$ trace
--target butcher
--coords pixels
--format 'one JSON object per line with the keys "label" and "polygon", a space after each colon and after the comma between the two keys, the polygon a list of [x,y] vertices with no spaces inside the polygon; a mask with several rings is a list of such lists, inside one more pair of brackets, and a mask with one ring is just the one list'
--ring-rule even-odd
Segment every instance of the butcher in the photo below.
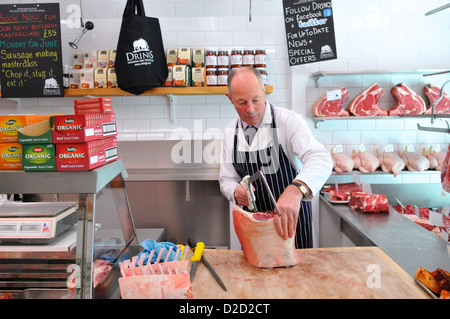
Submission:
{"label": "butcher", "polygon": [[[266,100],[264,86],[258,71],[250,66],[232,70],[228,76],[228,91],[227,96],[236,109],[238,117],[227,126],[223,134],[219,180],[221,192],[228,200],[246,208],[249,203],[245,189],[240,184],[243,177],[261,171],[264,175],[280,210],[281,216],[275,215],[274,222],[278,234],[285,239],[295,237],[295,248],[313,248],[311,199],[319,191],[330,175],[333,165],[330,153],[316,140],[303,117],[293,111],[273,106]],[[256,207],[259,212],[275,211],[268,194],[260,179],[253,183],[256,200]]]}

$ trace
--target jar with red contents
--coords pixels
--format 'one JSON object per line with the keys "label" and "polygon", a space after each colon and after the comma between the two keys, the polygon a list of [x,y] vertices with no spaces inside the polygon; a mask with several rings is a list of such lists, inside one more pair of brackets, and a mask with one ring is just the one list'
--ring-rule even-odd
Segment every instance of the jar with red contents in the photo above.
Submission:
{"label": "jar with red contents", "polygon": [[220,86],[226,86],[227,84],[228,73],[229,74],[228,68],[219,68],[217,74],[217,85]]}
{"label": "jar with red contents", "polygon": [[267,62],[266,54],[266,50],[262,49],[256,49],[255,54],[255,67],[259,67],[264,68],[266,67],[266,60]]}
{"label": "jar with red contents", "polygon": [[217,86],[218,77],[217,76],[217,68],[207,68],[206,71],[206,85],[209,86]]}
{"label": "jar with red contents", "polygon": [[241,49],[232,49],[231,54],[231,59],[230,57],[231,63],[231,67],[234,68],[242,66],[243,58],[243,53]]}
{"label": "jar with red contents", "polygon": [[230,63],[230,60],[228,50],[223,50],[223,49],[218,51],[218,57],[217,55],[218,60],[217,65],[218,68],[228,68]]}
{"label": "jar with red contents", "polygon": [[255,59],[255,55],[254,50],[250,49],[246,49],[244,52],[243,57],[243,61],[242,63],[244,67],[253,67],[254,65]]}
{"label": "jar with red contents", "polygon": [[216,50],[208,49],[206,50],[205,51],[205,64],[206,68],[213,68],[217,67],[217,52]]}

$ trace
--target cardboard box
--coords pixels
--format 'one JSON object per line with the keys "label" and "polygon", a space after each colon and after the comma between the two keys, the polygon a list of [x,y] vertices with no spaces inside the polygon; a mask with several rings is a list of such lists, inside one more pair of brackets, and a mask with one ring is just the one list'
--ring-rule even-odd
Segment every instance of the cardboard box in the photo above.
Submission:
{"label": "cardboard box", "polygon": [[177,49],[169,49],[166,51],[166,55],[167,65],[170,66],[176,65],[177,63],[178,56]]}
{"label": "cardboard box", "polygon": [[0,170],[22,170],[22,145],[16,142],[11,143],[0,143]]}
{"label": "cardboard box", "polygon": [[13,142],[18,142],[18,135],[17,131],[22,128],[27,126],[44,120],[50,118],[51,115],[36,115],[32,114],[18,115],[13,114],[11,115],[6,115],[0,116],[0,143]]}
{"label": "cardboard box", "polygon": [[185,65],[174,65],[173,68],[172,77],[173,75],[172,85],[175,87],[183,87],[190,86],[190,81],[189,74],[190,74],[189,70],[189,66]]}
{"label": "cardboard box", "polygon": [[180,65],[184,65],[191,66],[192,60],[192,49],[190,48],[179,48],[177,52],[177,64]]}
{"label": "cardboard box", "polygon": [[96,113],[112,113],[113,111],[112,104],[110,103],[94,103],[90,104],[86,104],[74,105],[74,108],[75,114]]}
{"label": "cardboard box", "polygon": [[205,85],[206,80],[205,75],[205,68],[203,67],[194,67],[192,68],[191,77],[191,82],[192,80],[191,86],[200,87],[204,87]]}
{"label": "cardboard box", "polygon": [[193,49],[192,52],[192,66],[195,67],[205,67],[205,62],[204,49]]}
{"label": "cardboard box", "polygon": [[66,143],[56,144],[56,167],[57,171],[90,170],[118,159],[118,150],[116,137],[109,138],[81,143]]}
{"label": "cardboard box", "polygon": [[74,142],[79,143],[115,136],[117,135],[117,129],[115,113],[88,113],[86,114],[58,115],[53,117],[53,122],[52,139],[53,143],[70,143]]}
{"label": "cardboard box", "polygon": [[22,128],[18,130],[18,142],[21,144],[26,144],[47,143],[52,143],[51,124],[51,119],[47,119],[42,121]]}
{"label": "cardboard box", "polygon": [[22,170],[27,171],[56,171],[55,145],[51,143],[49,144],[22,144]]}
{"label": "cardboard box", "polygon": [[102,103],[112,103],[112,98],[110,97],[100,97],[96,98],[87,98],[74,100],[74,104],[77,105],[83,104]]}

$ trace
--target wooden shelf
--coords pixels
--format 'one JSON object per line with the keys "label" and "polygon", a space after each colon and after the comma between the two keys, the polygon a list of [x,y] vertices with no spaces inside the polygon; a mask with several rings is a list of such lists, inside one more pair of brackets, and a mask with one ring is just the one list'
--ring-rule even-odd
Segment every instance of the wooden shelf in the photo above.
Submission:
{"label": "wooden shelf", "polygon": [[[139,95],[140,96],[150,96],[173,95],[219,95],[227,93],[227,86],[217,86],[215,87],[156,87]],[[95,89],[65,89],[65,97],[93,96],[136,96],[119,88],[107,88],[101,89],[97,88]],[[266,94],[269,94],[273,92],[273,86],[266,86]]]}

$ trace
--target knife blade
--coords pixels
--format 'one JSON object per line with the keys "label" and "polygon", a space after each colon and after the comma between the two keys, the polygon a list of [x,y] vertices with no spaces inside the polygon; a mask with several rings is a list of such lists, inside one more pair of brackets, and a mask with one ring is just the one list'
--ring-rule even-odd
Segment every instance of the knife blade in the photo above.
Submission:
{"label": "knife blade", "polygon": [[[226,291],[227,291],[227,289],[225,285],[222,281],[218,274],[216,272],[203,255],[201,257],[201,261],[203,262],[218,284]],[[194,247],[198,245],[196,243],[193,239],[189,238],[188,239],[188,244],[190,247]]]}

